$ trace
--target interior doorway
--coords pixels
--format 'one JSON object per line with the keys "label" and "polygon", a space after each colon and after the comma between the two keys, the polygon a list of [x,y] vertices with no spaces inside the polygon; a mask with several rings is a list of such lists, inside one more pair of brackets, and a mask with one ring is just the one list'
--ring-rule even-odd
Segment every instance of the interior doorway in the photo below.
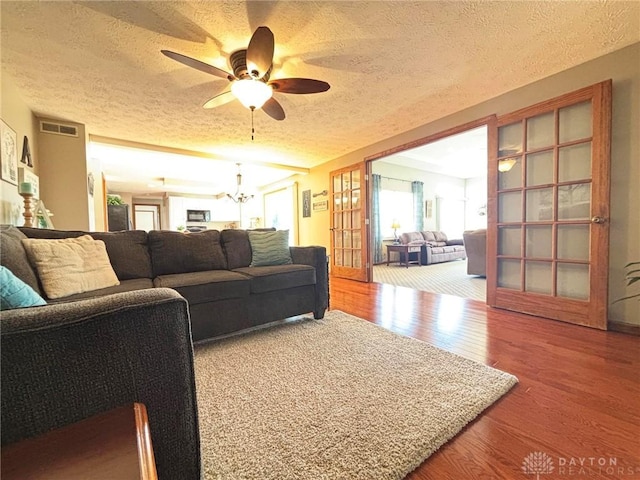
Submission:
{"label": "interior doorway", "polygon": [[150,204],[134,204],[134,229],[148,231],[161,229],[160,214],[160,205]]}
{"label": "interior doorway", "polygon": [[410,260],[417,260],[407,266],[399,263],[398,253],[386,247],[394,242],[395,233],[399,236],[403,233],[442,232],[447,236],[447,241],[462,243],[464,231],[486,230],[487,218],[488,126],[489,117],[402,146],[369,159],[373,176],[371,184],[378,184],[379,191],[377,200],[373,198],[371,214],[372,277],[374,282],[392,284],[435,293],[452,295],[486,302],[486,280],[484,276],[468,272],[465,255],[440,256],[410,253]]}

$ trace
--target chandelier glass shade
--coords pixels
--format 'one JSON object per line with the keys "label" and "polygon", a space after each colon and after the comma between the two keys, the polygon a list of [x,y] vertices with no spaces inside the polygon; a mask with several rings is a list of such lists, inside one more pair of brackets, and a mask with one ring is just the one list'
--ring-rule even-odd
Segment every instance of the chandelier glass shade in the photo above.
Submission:
{"label": "chandelier glass shade", "polygon": [[262,107],[266,101],[272,97],[273,89],[261,80],[247,78],[235,81],[231,87],[232,94],[247,108],[252,109],[258,109]]}

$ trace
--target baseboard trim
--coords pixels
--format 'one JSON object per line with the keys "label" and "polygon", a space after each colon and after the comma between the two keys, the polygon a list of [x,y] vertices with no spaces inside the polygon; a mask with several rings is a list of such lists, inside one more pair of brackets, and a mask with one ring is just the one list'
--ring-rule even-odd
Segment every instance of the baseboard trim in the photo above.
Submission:
{"label": "baseboard trim", "polygon": [[615,322],[610,321],[608,324],[608,330],[616,332],[629,334],[631,335],[640,336],[640,325],[634,325],[625,323]]}

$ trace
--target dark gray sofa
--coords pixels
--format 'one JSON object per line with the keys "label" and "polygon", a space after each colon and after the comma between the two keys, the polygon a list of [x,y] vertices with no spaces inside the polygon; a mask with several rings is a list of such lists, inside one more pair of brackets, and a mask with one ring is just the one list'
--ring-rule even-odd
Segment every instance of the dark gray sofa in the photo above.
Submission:
{"label": "dark gray sofa", "polygon": [[190,326],[186,301],[174,290],[157,288],[117,294],[74,302],[11,310],[0,312],[1,338],[1,434],[3,446],[133,402],[144,403],[147,409],[158,475],[161,480],[183,479],[199,480],[201,473],[200,447]]}
{"label": "dark gray sofa", "polygon": [[21,242],[25,238],[60,238],[77,237],[87,233],[105,243],[110,262],[119,280],[120,285],[48,301],[49,305],[0,311],[2,446],[135,401],[146,404],[159,479],[164,480],[177,479],[199,480],[201,472],[192,340],[202,340],[296,315],[312,312],[315,318],[322,318],[329,305],[325,247],[290,247],[293,264],[250,268],[252,251],[247,232],[239,230],[213,231],[191,234],[163,231],[90,232],[50,230],[1,226],[0,231],[0,263],[39,293],[43,294],[36,272],[30,264]]}
{"label": "dark gray sofa", "polygon": [[[325,248],[316,246],[304,247],[289,247],[293,263],[289,265],[251,267],[252,252],[247,230],[212,230],[187,234],[169,231],[150,231],[93,232],[53,230],[18,227],[26,237],[51,239],[75,237],[88,234],[95,239],[104,241],[111,264],[120,282],[117,286],[70,296],[55,301],[71,301],[122,292],[157,287],[173,288],[188,301],[193,339],[199,341],[297,315],[313,312],[314,318],[322,318],[328,305],[328,286]],[[15,271],[13,272],[43,295],[37,280],[28,281]]]}

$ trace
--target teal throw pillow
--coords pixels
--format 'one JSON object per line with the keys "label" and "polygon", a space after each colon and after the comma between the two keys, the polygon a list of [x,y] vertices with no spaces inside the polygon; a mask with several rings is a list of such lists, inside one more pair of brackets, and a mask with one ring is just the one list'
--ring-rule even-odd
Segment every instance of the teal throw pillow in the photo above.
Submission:
{"label": "teal throw pillow", "polygon": [[248,231],[249,240],[251,245],[252,255],[251,267],[262,266],[293,264],[288,244],[289,236],[289,230],[280,230],[278,231]]}
{"label": "teal throw pillow", "polygon": [[5,310],[26,307],[46,305],[44,299],[32,288],[16,276],[6,267],[0,265],[0,310]]}

